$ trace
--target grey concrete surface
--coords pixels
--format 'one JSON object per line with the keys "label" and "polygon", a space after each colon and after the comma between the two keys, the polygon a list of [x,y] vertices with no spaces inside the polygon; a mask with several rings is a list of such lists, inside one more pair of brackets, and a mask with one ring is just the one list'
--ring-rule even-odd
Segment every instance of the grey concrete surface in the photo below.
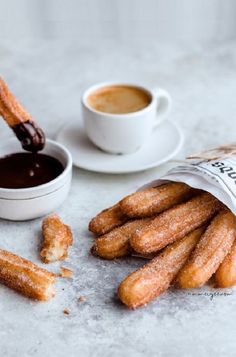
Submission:
{"label": "grey concrete surface", "polygon": [[[195,356],[235,356],[236,310],[235,289],[215,290],[208,286],[195,291],[171,290],[147,306],[137,311],[129,311],[119,303],[116,297],[117,286],[124,276],[144,263],[140,258],[130,258],[109,262],[93,258],[89,252],[93,237],[86,231],[89,219],[99,211],[148,181],[160,176],[167,169],[168,164],[150,171],[127,175],[108,175],[92,173],[74,168],[71,192],[66,202],[58,211],[64,221],[71,225],[74,233],[74,244],[64,265],[74,270],[74,280],[60,279],[57,285],[57,296],[48,303],[33,302],[0,285],[0,355],[5,357],[52,356],[62,357],[125,356],[133,357],[146,356]],[[135,80],[151,87],[159,85],[170,91],[174,102],[171,118],[180,124],[185,134],[185,144],[178,156],[181,160],[185,155],[210,146],[235,141],[236,85],[236,43],[228,43],[219,46],[211,45],[195,48],[172,47],[147,44],[143,47],[118,47],[106,41],[100,48],[74,42],[63,43],[55,40],[40,42],[20,41],[14,44],[1,43],[0,48],[1,73],[24,104],[34,115],[45,129],[48,137],[54,137],[59,128],[69,121],[80,117],[80,95],[88,85],[105,80]],[[42,266],[39,256],[41,218],[28,222],[14,222],[0,221],[0,247],[21,255]],[[8,128],[0,122],[0,139],[10,135]],[[47,266],[51,270],[58,273],[60,264]],[[78,296],[86,296],[86,302],[78,302]],[[65,308],[70,309],[70,315],[62,314]]]}

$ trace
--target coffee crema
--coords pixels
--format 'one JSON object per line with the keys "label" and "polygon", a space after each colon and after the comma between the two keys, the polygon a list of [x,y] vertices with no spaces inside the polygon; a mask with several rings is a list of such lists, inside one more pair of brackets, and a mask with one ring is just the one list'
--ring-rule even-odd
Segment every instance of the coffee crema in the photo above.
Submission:
{"label": "coffee crema", "polygon": [[35,154],[31,153],[21,153],[17,153],[11,154],[0,159],[0,188],[10,188],[14,189],[27,188],[34,187],[51,181],[60,175],[64,170],[64,168],[60,161],[55,158],[48,155],[43,154],[39,153]]}
{"label": "coffee crema", "polygon": [[98,111],[106,113],[115,114],[125,114],[129,113],[136,112],[143,109],[149,105],[151,101],[151,97],[149,93],[139,88],[134,86],[118,85],[112,85],[110,86],[106,86],[95,90],[88,96],[87,101],[88,105],[92,108]]}

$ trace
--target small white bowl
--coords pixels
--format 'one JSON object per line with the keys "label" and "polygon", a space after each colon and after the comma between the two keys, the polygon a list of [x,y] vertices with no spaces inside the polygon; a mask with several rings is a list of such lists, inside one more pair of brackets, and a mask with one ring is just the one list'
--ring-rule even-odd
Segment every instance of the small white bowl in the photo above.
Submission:
{"label": "small white bowl", "polygon": [[[0,188],[0,218],[18,221],[28,220],[43,216],[53,211],[64,202],[68,194],[71,185],[72,169],[72,159],[68,150],[62,145],[52,140],[47,139],[45,147],[42,152],[51,156],[59,160],[64,167],[64,171],[55,179],[47,183],[37,186],[31,188],[15,189]],[[21,147],[16,138],[11,138],[0,143],[0,157],[19,152],[25,152]]]}

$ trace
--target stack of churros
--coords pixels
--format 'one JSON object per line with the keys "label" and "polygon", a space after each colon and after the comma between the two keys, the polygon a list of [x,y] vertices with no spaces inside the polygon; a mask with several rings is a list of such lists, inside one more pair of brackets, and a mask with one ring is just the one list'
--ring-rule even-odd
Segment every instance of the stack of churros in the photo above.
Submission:
{"label": "stack of churros", "polygon": [[148,263],[125,278],[118,287],[118,295],[121,301],[130,308],[136,308],[146,304],[164,292],[173,284],[181,288],[194,288],[202,286],[214,275],[217,287],[228,287],[236,285],[236,217],[219,201],[209,193],[194,189],[183,183],[175,182],[169,182],[157,187],[149,188],[134,193],[124,198],[113,206],[103,211],[90,221],[89,230],[96,236],[92,248],[92,254],[105,259],[114,259],[129,255],[136,254],[149,258]]}

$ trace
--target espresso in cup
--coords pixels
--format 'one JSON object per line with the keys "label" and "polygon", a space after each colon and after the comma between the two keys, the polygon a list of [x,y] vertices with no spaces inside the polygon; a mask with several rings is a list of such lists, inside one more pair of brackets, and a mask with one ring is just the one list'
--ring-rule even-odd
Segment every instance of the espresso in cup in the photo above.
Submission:
{"label": "espresso in cup", "polygon": [[114,114],[124,114],[136,112],[141,110],[148,106],[151,102],[152,98],[150,94],[146,91],[140,88],[134,86],[122,85],[112,85],[96,89],[88,96],[87,101],[88,105],[92,108],[100,112]]}
{"label": "espresso in cup", "polygon": [[85,91],[82,97],[82,114],[84,127],[88,137],[92,143],[102,150],[114,154],[129,154],[135,152],[147,142],[154,129],[166,118],[171,106],[171,99],[169,95],[165,90],[158,88],[151,90],[145,87],[134,84],[126,83],[102,83],[91,87]]}

